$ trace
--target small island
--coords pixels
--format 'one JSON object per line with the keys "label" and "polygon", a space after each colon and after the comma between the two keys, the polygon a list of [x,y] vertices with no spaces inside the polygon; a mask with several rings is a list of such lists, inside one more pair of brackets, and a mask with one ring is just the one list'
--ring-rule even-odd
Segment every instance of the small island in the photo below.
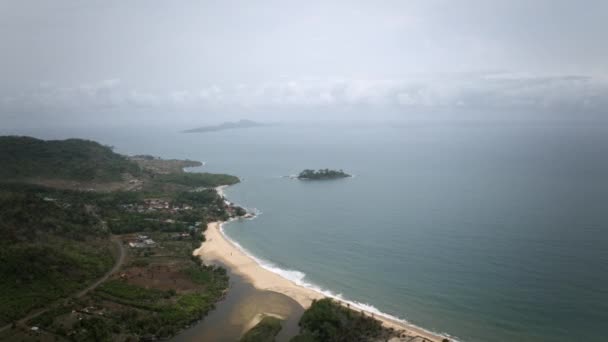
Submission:
{"label": "small island", "polygon": [[231,129],[239,129],[266,126],[266,124],[253,121],[249,120],[242,119],[235,122],[226,122],[216,125],[205,126],[187,130],[186,130],[181,133],[202,133],[219,131]]}
{"label": "small island", "polygon": [[327,180],[334,179],[351,177],[352,176],[341,170],[320,169],[316,171],[309,169],[304,169],[297,177],[298,179],[307,180]]}

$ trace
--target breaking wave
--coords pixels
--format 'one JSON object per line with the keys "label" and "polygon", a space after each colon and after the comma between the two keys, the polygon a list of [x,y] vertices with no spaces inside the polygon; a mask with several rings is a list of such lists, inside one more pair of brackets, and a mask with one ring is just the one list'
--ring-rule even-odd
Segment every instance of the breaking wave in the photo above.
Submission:
{"label": "breaking wave", "polygon": [[432,334],[448,337],[453,341],[458,342],[453,337],[446,333],[437,333],[412,324],[406,320],[383,312],[378,309],[374,306],[370,304],[347,299],[340,293],[336,293],[305,280],[306,274],[301,271],[281,268],[269,261],[257,257],[237,242],[228,236],[224,230],[225,224],[234,221],[234,218],[220,224],[220,231],[224,238],[253,260],[263,268],[284,278],[298,285],[312,290],[339,301],[347,305],[351,308],[362,310],[366,312],[395,322],[409,325]]}

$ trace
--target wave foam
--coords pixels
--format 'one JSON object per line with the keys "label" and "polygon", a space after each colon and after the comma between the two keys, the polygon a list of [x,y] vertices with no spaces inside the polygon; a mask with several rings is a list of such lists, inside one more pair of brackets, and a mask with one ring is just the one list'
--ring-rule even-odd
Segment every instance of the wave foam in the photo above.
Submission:
{"label": "wave foam", "polygon": [[226,239],[238,249],[256,262],[259,266],[288,280],[299,286],[310,289],[323,295],[341,302],[347,305],[351,308],[357,309],[395,322],[412,326],[431,334],[449,337],[453,342],[459,342],[447,333],[439,333],[431,331],[415,325],[404,319],[383,312],[374,306],[370,304],[347,299],[340,293],[335,293],[305,280],[306,274],[297,270],[285,269],[277,266],[272,262],[259,258],[227,235],[224,229],[225,224],[235,220],[231,219],[220,224],[220,231],[224,238]]}
{"label": "wave foam", "polygon": [[250,218],[252,219],[258,216],[263,214],[263,212],[257,208],[245,208],[247,212],[249,212],[254,214],[254,217]]}
{"label": "wave foam", "polygon": [[[415,325],[404,319],[383,312],[374,306],[370,304],[347,299],[340,293],[335,293],[330,290],[321,287],[305,280],[306,274],[300,271],[282,268],[269,261],[259,258],[227,235],[224,228],[227,223],[240,220],[236,217],[220,223],[220,231],[223,237],[243,253],[256,262],[261,267],[286,279],[297,285],[314,291],[347,305],[351,308],[357,309],[395,322],[412,326],[431,334],[447,337],[454,342],[459,342],[454,337],[446,333],[439,333],[431,331]],[[258,208],[246,208],[247,211],[254,213],[253,217],[246,220],[253,220],[263,213]],[[224,190],[228,186],[222,186],[215,189],[225,198]]]}

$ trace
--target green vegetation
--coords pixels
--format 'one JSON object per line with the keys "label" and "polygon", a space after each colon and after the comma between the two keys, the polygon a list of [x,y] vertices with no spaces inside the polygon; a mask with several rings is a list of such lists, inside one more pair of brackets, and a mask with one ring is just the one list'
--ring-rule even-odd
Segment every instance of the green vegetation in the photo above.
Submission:
{"label": "green vegetation", "polygon": [[281,326],[282,321],[275,317],[269,316],[265,316],[256,326],[251,329],[241,338],[240,342],[274,342],[276,336],[280,331],[282,327]]}
{"label": "green vegetation", "polygon": [[124,173],[136,175],[141,173],[140,169],[137,164],[120,155],[113,152],[111,148],[92,141],[77,139],[46,141],[28,137],[4,136],[0,138],[0,178],[5,180],[12,179],[25,179],[34,178],[57,179],[81,181],[120,181]]}
{"label": "green vegetation", "polygon": [[128,158],[137,163],[143,170],[153,174],[183,173],[185,168],[190,167],[196,167],[204,165],[201,162],[189,160],[163,159],[149,155],[136,155]]}
{"label": "green vegetation", "polygon": [[161,158],[151,155],[145,154],[142,154],[138,155],[133,155],[132,158],[136,159],[140,159],[148,161],[158,160]]}
{"label": "green vegetation", "polygon": [[54,300],[72,294],[103,274],[113,263],[107,234],[94,218],[87,213],[85,206],[61,204],[49,198],[45,199],[27,192],[21,193],[0,188],[0,269],[0,323],[5,323],[20,318],[32,309],[43,306]]}
{"label": "green vegetation", "polygon": [[[183,272],[188,275],[191,280],[195,283],[200,285],[213,284],[213,279],[223,279],[227,274],[225,269],[221,267],[211,266],[198,265],[196,266],[192,266],[184,269]],[[220,284],[219,289],[222,289],[224,284]],[[201,259],[197,257],[197,261]]]}
{"label": "green vegetation", "polygon": [[132,285],[120,280],[109,280],[95,290],[117,298],[139,301],[147,301],[154,302],[161,299],[172,297],[172,292],[168,291],[163,291],[155,289],[148,289],[141,287]]}
{"label": "green vegetation", "polygon": [[190,187],[215,187],[223,185],[232,185],[239,182],[239,178],[234,176],[224,174],[202,173],[192,173],[185,172],[181,173],[173,173],[154,176],[154,180],[158,182],[178,184]]}
{"label": "green vegetation", "polygon": [[52,308],[29,321],[28,324],[34,326],[49,326],[53,321],[55,317],[61,315],[69,313],[72,311],[72,306],[67,303],[63,303]]}
{"label": "green vegetation", "polygon": [[[224,201],[213,188],[200,191],[188,191],[173,193],[164,193],[162,200],[174,207],[182,208],[187,205],[189,210],[145,210],[144,198],[150,194],[144,193],[138,193],[140,197],[132,197],[122,196],[120,192],[113,193],[116,199],[107,194],[101,195],[99,199],[93,202],[97,203],[103,216],[108,218],[108,226],[113,234],[124,234],[128,233],[157,231],[168,232],[186,232],[188,227],[199,221],[226,220],[229,216],[224,207]],[[130,206],[127,210],[124,206]]]}
{"label": "green vegetation", "polygon": [[[129,249],[130,258],[133,262],[126,265],[121,272],[95,289],[92,293],[80,299],[55,307],[30,321],[28,325],[34,325],[53,335],[62,336],[74,341],[127,341],[165,339],[175,335],[184,328],[201,319],[212,309],[217,301],[225,294],[229,280],[225,268],[201,265],[190,258],[191,252],[186,241],[172,241],[167,233],[155,233],[150,236],[162,245],[162,260],[155,260],[154,256],[138,256],[137,249]],[[183,253],[179,246],[187,248],[190,253]],[[179,279],[179,286],[173,285],[175,279]],[[146,263],[139,262],[146,259]]]}
{"label": "green vegetation", "polygon": [[310,308],[305,311],[299,323],[301,329],[300,334],[293,338],[291,342],[316,341],[320,342],[343,341],[368,341],[385,340],[381,337],[386,337],[387,332],[378,320],[347,308],[329,298],[313,301]]}
{"label": "green vegetation", "polygon": [[93,342],[104,341],[111,341],[111,330],[111,325],[104,319],[100,317],[87,317],[76,322],[74,329],[75,333],[69,337],[74,341],[89,341]]}
{"label": "green vegetation", "polygon": [[[0,181],[0,320],[0,327],[16,321],[17,328],[5,333],[19,340],[41,333],[51,339],[82,341],[119,341],[169,338],[207,314],[228,289],[228,276],[225,269],[203,265],[200,259],[191,255],[204,239],[202,232],[210,221],[225,220],[232,216],[245,214],[241,208],[227,205],[214,189],[194,189],[237,183],[239,178],[230,175],[184,173],[180,167],[198,163],[189,161],[165,161],[142,156],[150,164],[141,168],[134,162],[112,152],[111,148],[86,140],[45,141],[24,137],[0,137],[0,176],[4,182]],[[126,172],[133,176],[125,187],[101,189],[108,192],[57,189],[25,183],[51,179],[77,181],[80,185],[70,188],[80,189],[92,184],[121,180]],[[121,268],[106,281],[87,293],[73,296],[107,272],[115,262],[112,251],[110,233],[123,235],[112,237],[121,239],[126,256]],[[48,310],[25,324],[40,326],[40,332],[24,330],[19,320],[35,309],[43,307]],[[142,239],[142,233],[154,241],[141,247]]]}
{"label": "green vegetation", "polygon": [[36,190],[41,188],[32,188],[32,191],[18,191],[14,189],[5,188],[0,185],[0,226],[5,237],[0,243],[35,242],[38,235],[53,234],[81,239],[91,235],[101,236],[106,235],[98,221],[87,212],[85,206],[81,203],[68,203],[58,202],[51,190],[37,195]]}
{"label": "green vegetation", "polygon": [[113,309],[108,316],[106,331],[112,336],[112,330],[136,336],[153,336],[161,338],[167,338],[177,333],[184,327],[204,317],[214,306],[216,301],[220,299],[228,285],[228,277],[224,268],[208,266],[198,266],[186,259],[181,261],[189,264],[180,272],[189,278],[192,283],[190,290],[181,292],[174,289],[162,290],[131,284],[127,281],[115,279],[107,282],[95,291],[94,297],[124,307],[120,310]]}
{"label": "green vegetation", "polygon": [[[61,337],[68,331],[72,340],[116,340],[119,333],[137,339],[147,336],[169,337],[203,317],[223,295],[228,285],[228,276],[223,268],[203,266],[198,258],[191,258],[192,249],[199,246],[202,238],[201,229],[205,227],[207,221],[227,217],[223,201],[214,190],[180,193],[167,193],[162,201],[178,206],[189,205],[192,209],[182,212],[161,211],[138,213],[138,206],[146,203],[147,193],[116,192],[104,193],[57,190],[31,185],[11,183],[0,185],[0,226],[6,239],[1,241],[0,258],[0,301],[1,323],[5,324],[24,316],[33,308],[43,306],[54,300],[73,294],[109,269],[113,261],[108,249],[108,232],[99,219],[106,221],[108,228],[113,229],[115,223],[125,221],[124,227],[135,221],[142,223],[133,230],[143,231],[160,244],[161,248],[127,248],[130,255],[128,262],[121,272],[129,273],[132,266],[147,275],[155,272],[164,265],[180,270],[177,277],[188,290],[181,291],[163,284],[162,288],[146,287],[115,277],[99,286],[90,296],[85,297],[86,304],[74,303],[69,312],[91,306],[95,307],[110,302],[123,308],[107,307],[109,314],[92,321],[85,317],[75,325],[61,322],[72,322],[73,318],[63,310],[51,310],[32,322]],[[158,274],[157,277],[171,285],[172,274]],[[185,237],[175,241],[173,232],[188,233]],[[123,311],[128,312],[129,321],[122,318]],[[193,220],[179,222],[184,217]],[[196,221],[199,228],[192,229]],[[164,221],[171,218],[171,223]]]}
{"label": "green vegetation", "polygon": [[224,204],[223,199],[219,196],[215,190],[209,189],[205,189],[201,191],[196,191],[182,192],[173,197],[174,201],[178,204],[199,205],[204,206],[211,205],[220,206]]}
{"label": "green vegetation", "polygon": [[321,169],[316,171],[309,169],[304,169],[297,177],[298,179],[311,180],[324,180],[342,178],[350,177],[352,176],[341,170],[337,170]]}

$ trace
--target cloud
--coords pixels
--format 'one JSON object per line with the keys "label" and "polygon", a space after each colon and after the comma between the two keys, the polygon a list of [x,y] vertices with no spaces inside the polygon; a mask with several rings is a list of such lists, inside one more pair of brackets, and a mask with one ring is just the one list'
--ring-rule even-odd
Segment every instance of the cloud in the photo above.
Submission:
{"label": "cloud", "polygon": [[93,83],[87,83],[66,87],[47,82],[40,82],[38,87],[20,92],[3,98],[2,103],[1,111],[32,111],[61,110],[70,111],[86,109],[99,109],[124,105],[125,96],[121,87],[121,81],[117,79],[108,79]]}
{"label": "cloud", "polygon": [[68,87],[43,82],[34,89],[3,98],[0,104],[0,111],[43,111],[97,111],[111,109],[159,109],[171,111],[280,111],[285,114],[310,110],[349,110],[362,112],[374,110],[406,111],[410,109],[431,109],[522,110],[539,111],[554,110],[595,111],[608,109],[608,85],[607,81],[581,76],[539,76],[510,73],[470,73],[472,74],[420,75],[402,79],[371,79],[307,78],[256,83],[240,83],[233,85],[212,85],[200,88],[151,92],[138,89],[129,89],[118,79],[111,79]]}

